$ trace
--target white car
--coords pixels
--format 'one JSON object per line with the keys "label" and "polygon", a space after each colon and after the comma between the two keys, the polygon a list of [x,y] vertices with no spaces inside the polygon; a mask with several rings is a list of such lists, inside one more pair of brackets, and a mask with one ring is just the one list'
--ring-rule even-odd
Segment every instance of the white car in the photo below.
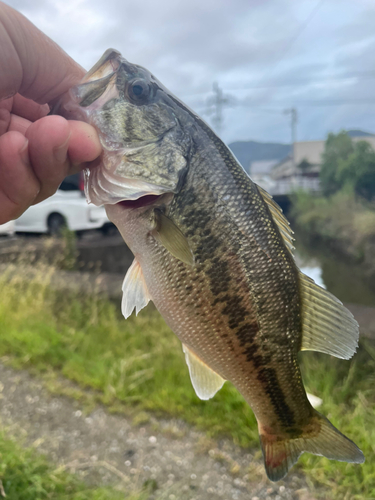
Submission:
{"label": "white car", "polygon": [[0,226],[0,235],[7,235],[11,236],[14,235],[15,231],[15,220],[14,222],[13,220],[1,225]]}
{"label": "white car", "polygon": [[64,227],[74,231],[78,231],[101,228],[105,229],[111,225],[106,215],[104,207],[97,207],[93,205],[88,205],[84,196],[82,179],[80,174],[76,174],[66,178],[54,195],[38,204],[32,206],[15,221],[15,228],[17,232],[48,233],[54,235],[58,235]]}

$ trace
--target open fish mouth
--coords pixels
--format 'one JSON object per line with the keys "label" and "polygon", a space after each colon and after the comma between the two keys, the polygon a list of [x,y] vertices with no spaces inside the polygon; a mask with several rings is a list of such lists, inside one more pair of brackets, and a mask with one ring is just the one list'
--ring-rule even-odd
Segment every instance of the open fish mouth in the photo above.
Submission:
{"label": "open fish mouth", "polygon": [[[103,148],[100,158],[84,170],[85,192],[87,201],[97,206],[104,205],[114,205],[123,201],[134,201],[147,196],[159,196],[166,193],[177,192],[181,177],[186,170],[187,161],[186,156],[188,137],[184,137],[174,113],[165,102],[166,93],[161,84],[145,69],[129,62],[116,50],[108,49],[101,58],[83,78],[80,83],[70,89],[53,108],[51,114],[57,113],[68,119],[82,120],[94,126],[98,132],[99,138]],[[172,145],[177,136],[178,145]]]}
{"label": "open fish mouth", "polygon": [[106,103],[113,99],[119,99],[119,90],[117,84],[118,74],[122,64],[127,63],[126,59],[122,57],[120,52],[113,49],[108,49],[97,63],[91,68],[78,85],[71,88],[52,109],[52,113],[58,113],[69,119],[80,119],[93,125],[97,128],[100,140],[103,147],[103,152],[99,160],[89,168],[84,169],[84,182],[86,198],[88,202],[98,206],[105,204],[113,205],[125,201],[134,201],[147,196],[158,196],[170,191],[171,187],[157,184],[135,177],[128,177],[124,171],[124,165],[127,155],[131,155],[150,145],[155,141],[143,141],[134,146],[130,144],[125,145],[109,137],[101,128],[102,123],[101,110]]}
{"label": "open fish mouth", "polygon": [[125,209],[133,209],[142,208],[151,205],[157,205],[160,200],[165,197],[162,195],[146,195],[134,200],[125,200],[118,202],[118,205]]}
{"label": "open fish mouth", "polygon": [[81,81],[81,83],[85,83],[90,81],[97,80],[101,79],[107,76],[116,72],[120,66],[122,57],[120,52],[114,49],[107,49],[103,55],[99,60],[86,74]]}

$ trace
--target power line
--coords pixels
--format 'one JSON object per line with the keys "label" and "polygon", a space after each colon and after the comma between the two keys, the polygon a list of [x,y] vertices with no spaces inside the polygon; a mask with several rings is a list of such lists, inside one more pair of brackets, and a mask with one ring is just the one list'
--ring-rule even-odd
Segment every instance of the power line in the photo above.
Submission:
{"label": "power line", "polygon": [[264,79],[266,82],[275,71],[279,65],[288,53],[296,41],[307,27],[315,15],[323,4],[325,0],[319,0],[305,21],[301,24],[299,29],[289,42],[284,48],[283,52],[274,66],[270,71],[268,75]]}
{"label": "power line", "polygon": [[[329,76],[316,80],[310,80],[290,82],[286,82],[272,85],[273,84],[259,84],[249,85],[231,86],[225,89],[227,91],[243,91],[256,89],[279,88],[299,86],[303,86],[312,85],[320,83],[336,81],[347,80],[351,78],[362,78],[371,79],[375,78],[375,72],[360,72],[356,73],[348,73],[343,75],[337,76]],[[208,93],[211,91],[201,91],[190,94],[183,94],[184,97],[191,97],[203,95]]]}
{"label": "power line", "polygon": [[275,84],[259,84],[240,86],[233,86],[227,88],[226,90],[231,91],[237,90],[241,91],[246,90],[260,89],[275,88],[291,87],[298,86],[304,86],[327,82],[347,80],[353,78],[366,78],[370,79],[375,78],[375,71],[371,74],[351,74],[336,76],[328,77],[317,80],[307,80],[301,81],[287,82]]}
{"label": "power line", "polygon": [[347,105],[375,104],[375,99],[367,98],[361,99],[334,99],[318,100],[320,99],[314,100],[300,100],[294,101],[297,105],[301,106],[308,105],[306,106],[312,105],[316,106]]}
{"label": "power line", "polygon": [[[349,98],[345,99],[318,99],[294,100],[276,101],[272,102],[272,106],[279,106],[280,108],[284,108],[291,105],[291,101],[294,106],[317,106],[352,105],[375,104],[375,98],[364,98],[354,99]],[[240,106],[251,107],[255,109],[261,108],[264,106],[264,103],[257,103],[253,101],[239,100],[236,103]],[[282,109],[274,108],[273,109],[267,108],[262,108],[265,110],[268,112],[278,112],[283,111]]]}
{"label": "power line", "polygon": [[223,124],[223,108],[226,106],[231,106],[235,105],[247,108],[247,112],[276,114],[281,116],[281,114],[290,114],[291,118],[291,128],[292,144],[296,143],[296,133],[297,115],[296,104],[300,107],[309,106],[332,106],[355,105],[375,105],[375,98],[360,98],[354,99],[350,98],[342,99],[310,99],[294,101],[292,107],[285,108],[285,106],[290,106],[290,102],[277,101],[271,104],[276,108],[265,108],[264,105],[253,101],[237,100],[232,96],[228,94],[224,94],[223,91],[216,82],[213,85],[213,95],[208,98],[206,102],[206,109],[202,112],[213,115],[212,121],[214,126],[218,133],[221,133]]}

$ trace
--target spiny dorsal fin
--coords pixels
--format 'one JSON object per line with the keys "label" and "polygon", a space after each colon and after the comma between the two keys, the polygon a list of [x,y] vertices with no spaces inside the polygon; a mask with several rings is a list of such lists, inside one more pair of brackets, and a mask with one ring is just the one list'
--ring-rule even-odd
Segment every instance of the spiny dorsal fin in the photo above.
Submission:
{"label": "spiny dorsal fin", "polygon": [[192,384],[198,397],[203,400],[207,400],[213,397],[216,393],[224,384],[225,380],[208,366],[186,346],[182,344],[183,351],[185,355],[186,362],[188,366]]}
{"label": "spiny dorsal fin", "polygon": [[282,212],[282,210],[276,202],[275,202],[270,194],[258,185],[257,186],[259,192],[264,200],[267,204],[270,210],[274,220],[278,227],[285,244],[291,253],[294,249],[293,242],[293,232],[291,229],[288,221]]}
{"label": "spiny dorsal fin", "polygon": [[187,240],[175,223],[161,212],[155,210],[156,223],[156,227],[152,233],[156,240],[160,242],[173,256],[185,263],[190,265],[194,265],[194,257]]}
{"label": "spiny dorsal fin", "polygon": [[137,315],[140,310],[146,306],[151,299],[146,285],[141,267],[138,261],[135,259],[127,272],[122,287],[123,295],[121,308],[125,319],[129,317],[135,308]]}
{"label": "spiny dorsal fin", "polygon": [[358,324],[351,313],[337,298],[327,291],[315,284],[313,280],[300,272],[300,282],[302,306],[301,308],[302,316],[302,343],[301,350],[312,350],[327,353],[342,359],[350,359],[355,352],[358,345],[359,331]]}

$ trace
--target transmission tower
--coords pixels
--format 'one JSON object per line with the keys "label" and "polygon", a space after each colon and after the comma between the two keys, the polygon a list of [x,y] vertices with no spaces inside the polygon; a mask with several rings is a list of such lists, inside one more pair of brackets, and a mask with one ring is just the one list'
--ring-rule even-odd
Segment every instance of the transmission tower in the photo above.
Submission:
{"label": "transmission tower", "polygon": [[219,86],[217,82],[213,82],[213,95],[207,99],[207,114],[213,115],[211,120],[215,129],[219,135],[221,134],[223,126],[223,108],[226,106],[233,106],[235,102],[234,96],[223,94],[222,90]]}

